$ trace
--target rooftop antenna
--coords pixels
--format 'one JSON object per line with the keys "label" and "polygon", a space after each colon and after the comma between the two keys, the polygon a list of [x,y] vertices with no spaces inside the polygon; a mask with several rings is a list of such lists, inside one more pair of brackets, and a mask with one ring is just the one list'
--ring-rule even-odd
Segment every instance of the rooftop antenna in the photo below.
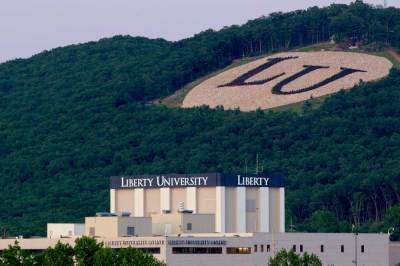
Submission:
{"label": "rooftop antenna", "polygon": [[387,6],[387,0],[384,0],[384,4],[383,5],[385,9]]}
{"label": "rooftop antenna", "polygon": [[259,155],[257,152],[256,157],[256,174],[258,174],[259,159]]}

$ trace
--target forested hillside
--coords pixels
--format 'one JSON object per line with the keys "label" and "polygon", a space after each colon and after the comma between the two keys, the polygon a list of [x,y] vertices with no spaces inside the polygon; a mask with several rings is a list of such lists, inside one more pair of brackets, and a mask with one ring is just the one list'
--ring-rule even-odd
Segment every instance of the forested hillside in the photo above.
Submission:
{"label": "forested hillside", "polygon": [[15,60],[0,65],[0,187],[0,227],[9,227],[11,234],[43,234],[46,222],[76,221],[84,216],[108,209],[108,176],[119,174],[156,173],[166,172],[241,171],[254,165],[256,154],[261,158],[263,169],[287,175],[288,224],[293,223],[298,230],[319,230],[319,226],[329,219],[331,231],[350,230],[351,224],[361,225],[363,230],[381,230],[388,224],[382,221],[387,209],[400,202],[400,73],[394,70],[390,78],[376,83],[363,85],[349,92],[342,92],[330,98],[317,110],[310,110],[306,103],[303,115],[287,112],[255,112],[245,113],[204,108],[182,110],[150,105],[149,101],[168,95],[197,78],[227,65],[235,59],[326,41],[333,36],[339,41],[374,43],[400,46],[400,11],[393,8],[377,10],[358,1],[351,5],[333,5],[324,9],[315,8],[283,14],[278,13],[251,21],[245,25],[228,27],[218,32],[208,31],[178,42],[121,36],[85,44],[65,47],[42,53],[26,60]]}

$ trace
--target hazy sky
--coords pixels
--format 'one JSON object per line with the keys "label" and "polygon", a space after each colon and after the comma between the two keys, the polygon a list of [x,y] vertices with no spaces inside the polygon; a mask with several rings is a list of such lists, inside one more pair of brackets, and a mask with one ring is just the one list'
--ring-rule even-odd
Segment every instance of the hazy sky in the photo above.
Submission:
{"label": "hazy sky", "polygon": [[[224,26],[244,23],[248,20],[277,11],[285,11],[304,8],[317,5],[324,6],[334,2],[339,3],[350,3],[350,0],[229,0],[1,0],[0,7],[0,62],[19,57],[25,58],[44,50],[75,43],[80,43],[120,34],[139,35],[153,38],[160,37],[170,40],[176,40],[190,36],[208,28],[219,29]],[[388,0],[388,4],[400,7],[400,0]],[[376,4],[381,4],[384,0],[370,0],[365,2]]]}

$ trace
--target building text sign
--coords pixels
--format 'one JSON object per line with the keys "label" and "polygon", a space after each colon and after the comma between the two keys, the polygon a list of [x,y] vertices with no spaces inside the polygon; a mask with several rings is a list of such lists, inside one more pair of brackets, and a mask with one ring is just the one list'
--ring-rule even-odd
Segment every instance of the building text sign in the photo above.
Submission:
{"label": "building text sign", "polygon": [[174,187],[210,187],[214,186],[243,187],[283,187],[283,178],[279,176],[275,176],[266,174],[256,174],[252,175],[246,174],[231,174],[210,173],[206,174],[195,174],[187,175],[177,174],[155,175],[125,176],[112,176],[110,179],[110,188],[115,189],[153,188]]}

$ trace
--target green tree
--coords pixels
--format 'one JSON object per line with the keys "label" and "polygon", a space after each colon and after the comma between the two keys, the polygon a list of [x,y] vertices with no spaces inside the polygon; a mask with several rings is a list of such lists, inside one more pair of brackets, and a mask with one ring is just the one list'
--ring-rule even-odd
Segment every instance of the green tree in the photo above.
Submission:
{"label": "green tree", "polygon": [[268,266],[322,266],[322,264],[320,260],[316,255],[313,254],[309,255],[306,251],[303,255],[297,254],[292,250],[288,251],[284,249],[282,249],[273,257],[271,257],[268,263]]}
{"label": "green tree", "polygon": [[60,242],[59,242],[53,247],[48,248],[42,255],[41,258],[41,265],[48,266],[70,266],[74,265],[74,261],[73,259],[74,253],[74,249],[68,244],[64,244]]}
{"label": "green tree", "polygon": [[94,265],[94,256],[101,248],[102,250],[103,245],[102,243],[98,244],[96,240],[93,238],[84,236],[75,240],[74,253],[75,253],[76,261],[79,266],[90,266]]}
{"label": "green tree", "polygon": [[127,247],[129,248],[124,248],[119,250],[118,255],[118,265],[125,266],[144,266],[142,265],[151,266],[161,266],[165,265],[165,264],[159,261],[153,256],[149,254],[147,254],[138,249],[136,249],[131,247]]}
{"label": "green tree", "polygon": [[35,258],[30,251],[24,250],[19,246],[17,240],[14,245],[10,245],[7,249],[3,250],[1,254],[0,255],[0,265],[5,266],[32,266],[36,265],[35,260]]}
{"label": "green tree", "polygon": [[104,247],[96,251],[96,252],[94,256],[94,265],[97,266],[118,266],[117,253],[115,250],[108,247]]}
{"label": "green tree", "polygon": [[329,211],[325,210],[318,210],[313,213],[310,219],[309,224],[309,230],[313,232],[338,232],[339,228],[337,219],[333,213]]}
{"label": "green tree", "polygon": [[387,211],[383,220],[384,230],[392,232],[391,239],[397,241],[400,239],[400,205],[397,205],[393,206]]}

